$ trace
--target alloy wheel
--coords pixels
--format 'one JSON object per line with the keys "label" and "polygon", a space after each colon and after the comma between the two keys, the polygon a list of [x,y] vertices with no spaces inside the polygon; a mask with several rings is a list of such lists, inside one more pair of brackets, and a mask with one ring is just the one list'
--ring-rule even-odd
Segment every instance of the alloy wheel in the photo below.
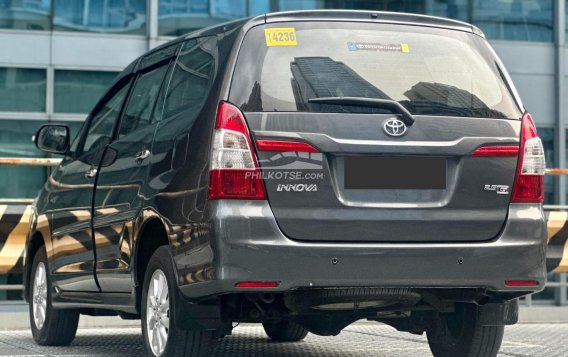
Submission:
{"label": "alloy wheel", "polygon": [[164,353],[168,339],[169,329],[170,307],[168,283],[164,273],[158,269],[152,275],[148,289],[146,307],[146,320],[148,340],[152,350],[155,356],[160,356]]}
{"label": "alloy wheel", "polygon": [[37,329],[41,330],[45,322],[46,317],[47,303],[47,278],[45,264],[41,261],[36,268],[33,286],[33,297],[32,301],[34,322]]}

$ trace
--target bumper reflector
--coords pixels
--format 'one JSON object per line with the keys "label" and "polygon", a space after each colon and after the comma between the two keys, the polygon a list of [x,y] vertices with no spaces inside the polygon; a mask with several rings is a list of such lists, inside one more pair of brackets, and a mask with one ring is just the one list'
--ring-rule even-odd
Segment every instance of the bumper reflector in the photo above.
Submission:
{"label": "bumper reflector", "polygon": [[239,282],[234,286],[237,288],[275,288],[279,286],[279,282]]}
{"label": "bumper reflector", "polygon": [[539,285],[538,281],[534,280],[507,280],[506,282],[505,280],[505,285],[509,287],[534,287],[539,286]]}

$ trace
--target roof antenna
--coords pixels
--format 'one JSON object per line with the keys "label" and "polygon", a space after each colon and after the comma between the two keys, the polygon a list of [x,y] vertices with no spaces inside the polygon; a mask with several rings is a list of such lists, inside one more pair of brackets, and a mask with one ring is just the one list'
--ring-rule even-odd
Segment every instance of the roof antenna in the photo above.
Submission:
{"label": "roof antenna", "polygon": [[372,13],[371,16],[371,18],[375,19],[378,18],[378,14],[376,13]]}

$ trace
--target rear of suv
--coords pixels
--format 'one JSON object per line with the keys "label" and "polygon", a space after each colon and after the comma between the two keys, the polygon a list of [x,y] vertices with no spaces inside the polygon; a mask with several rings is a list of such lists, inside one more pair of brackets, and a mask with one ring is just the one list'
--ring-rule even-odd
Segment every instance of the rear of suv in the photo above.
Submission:
{"label": "rear of suv", "polygon": [[[546,226],[542,210],[545,157],[533,120],[525,110],[504,67],[479,30],[466,23],[418,15],[345,11],[309,11],[269,14],[192,33],[150,52],[128,67],[91,115],[71,146],[65,126],[43,126],[35,137],[39,148],[66,156],[36,201],[26,258],[27,297],[30,301],[33,337],[42,344],[67,344],[73,339],[79,314],[117,313],[126,318],[141,318],[148,355],[205,355],[213,341],[231,332],[233,322],[261,322],[268,336],[277,341],[300,341],[308,334],[335,335],[360,318],[385,323],[401,331],[427,335],[434,356],[496,356],[503,337],[504,325],[517,323],[518,298],[544,288]],[[54,330],[58,323],[68,326],[66,334]]]}

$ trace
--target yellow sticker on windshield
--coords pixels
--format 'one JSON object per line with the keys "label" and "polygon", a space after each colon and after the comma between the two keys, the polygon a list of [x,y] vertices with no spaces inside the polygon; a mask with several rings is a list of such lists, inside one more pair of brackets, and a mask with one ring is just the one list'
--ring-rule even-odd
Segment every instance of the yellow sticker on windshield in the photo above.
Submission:
{"label": "yellow sticker on windshield", "polygon": [[405,53],[409,53],[410,52],[409,45],[405,43],[401,44],[401,52]]}
{"label": "yellow sticker on windshield", "polygon": [[295,28],[268,28],[263,31],[265,31],[266,45],[270,47],[275,46],[297,46],[297,42],[296,37]]}

